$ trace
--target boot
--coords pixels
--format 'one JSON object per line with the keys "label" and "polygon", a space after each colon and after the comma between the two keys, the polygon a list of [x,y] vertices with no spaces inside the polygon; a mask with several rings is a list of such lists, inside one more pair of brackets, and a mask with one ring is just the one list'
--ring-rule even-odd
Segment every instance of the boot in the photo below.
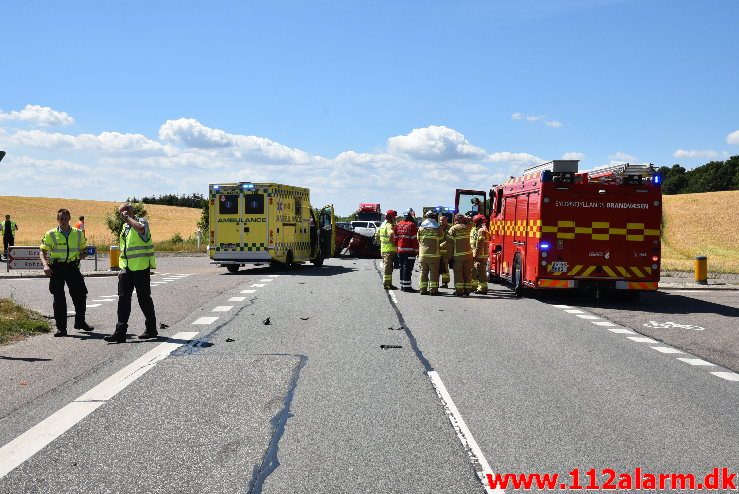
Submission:
{"label": "boot", "polygon": [[419,293],[421,294],[419,295],[427,295],[430,293],[427,290],[423,289],[421,289]]}
{"label": "boot", "polygon": [[429,293],[429,295],[433,296],[437,296],[441,294],[437,291],[439,290],[432,289]]}
{"label": "boot", "polygon": [[68,335],[66,329],[58,329],[54,334],[53,336],[56,337],[65,337]]}
{"label": "boot", "polygon": [[124,332],[116,331],[112,334],[104,337],[103,339],[108,342],[115,343],[125,343],[126,341],[126,333]]}
{"label": "boot", "polygon": [[464,291],[459,291],[455,290],[453,293],[454,296],[461,297],[465,295]]}
{"label": "boot", "polygon": [[389,285],[385,285],[384,288],[386,290],[396,290],[399,288],[396,286],[391,284]]}
{"label": "boot", "polygon": [[148,329],[143,333],[138,336],[138,339],[149,339],[158,338],[158,332],[155,330],[150,330]]}
{"label": "boot", "polygon": [[81,323],[83,324],[75,324],[73,328],[85,331],[93,331],[94,327],[89,325],[85,322]]}

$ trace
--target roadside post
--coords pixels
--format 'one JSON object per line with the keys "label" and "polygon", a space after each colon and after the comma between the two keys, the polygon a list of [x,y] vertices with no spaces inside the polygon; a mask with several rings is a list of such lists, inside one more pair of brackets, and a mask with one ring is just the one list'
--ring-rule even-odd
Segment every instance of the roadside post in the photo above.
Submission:
{"label": "roadside post", "polygon": [[98,261],[97,250],[95,246],[88,246],[86,249],[86,255],[89,256],[94,256],[94,271],[98,271]]}
{"label": "roadside post", "polygon": [[110,246],[109,256],[110,270],[115,271],[119,270],[119,260],[120,252],[118,244]]}
{"label": "roadside post", "polygon": [[696,283],[706,285],[707,283],[707,256],[697,256],[694,261],[694,277]]}
{"label": "roadside post", "polygon": [[43,269],[43,264],[39,258],[40,252],[40,247],[20,246],[13,246],[8,248],[7,270],[8,272],[12,269]]}
{"label": "roadside post", "polygon": [[197,249],[198,252],[200,252],[200,250],[202,233],[199,229],[197,230],[196,231]]}

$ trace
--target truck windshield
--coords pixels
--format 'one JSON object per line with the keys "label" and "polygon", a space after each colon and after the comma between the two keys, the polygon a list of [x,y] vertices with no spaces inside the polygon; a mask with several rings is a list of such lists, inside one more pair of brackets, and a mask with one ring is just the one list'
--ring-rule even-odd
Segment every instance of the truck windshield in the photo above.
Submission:
{"label": "truck windshield", "polygon": [[485,196],[481,194],[459,193],[459,213],[469,216],[473,216],[477,214],[481,214],[486,215]]}

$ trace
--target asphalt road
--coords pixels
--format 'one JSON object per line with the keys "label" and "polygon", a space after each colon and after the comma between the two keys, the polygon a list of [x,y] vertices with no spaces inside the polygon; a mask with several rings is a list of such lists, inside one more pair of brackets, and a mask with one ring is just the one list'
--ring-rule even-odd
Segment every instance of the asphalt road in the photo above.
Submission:
{"label": "asphalt road", "polygon": [[[88,309],[95,335],[61,339],[44,335],[0,348],[0,446],[0,492],[171,492],[484,493],[477,473],[486,462],[494,472],[567,474],[574,468],[632,471],[637,467],[656,473],[706,473],[715,466],[739,471],[739,381],[728,380],[736,366],[736,292],[656,294],[629,308],[624,301],[597,306],[569,295],[516,299],[502,286],[484,297],[430,297],[382,290],[377,260],[331,260],[322,268],[307,266],[281,273],[258,268],[229,275],[200,258],[163,259],[160,270],[170,281],[153,289],[159,319],[168,325],[159,341],[111,345],[100,340],[115,324],[114,300]],[[0,291],[48,314],[51,302],[43,280],[3,281]],[[89,279],[90,301],[115,293],[115,279]],[[702,321],[704,330],[646,328],[650,320],[686,325]],[[135,301],[131,329],[143,323]],[[667,334],[650,339],[643,336],[653,329]],[[688,307],[702,307],[701,320]]]}

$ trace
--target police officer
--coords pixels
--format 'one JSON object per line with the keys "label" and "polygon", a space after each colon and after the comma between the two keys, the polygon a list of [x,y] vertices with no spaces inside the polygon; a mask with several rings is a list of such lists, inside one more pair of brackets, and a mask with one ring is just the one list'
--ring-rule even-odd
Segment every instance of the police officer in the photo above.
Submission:
{"label": "police officer", "polygon": [[419,246],[419,258],[421,266],[421,273],[419,286],[421,295],[439,295],[438,287],[440,258],[439,249],[439,244],[441,232],[440,226],[437,222],[437,217],[436,213],[432,211],[428,211],[425,216],[425,220],[421,224],[417,234]]}
{"label": "police officer", "polygon": [[397,287],[392,284],[392,275],[397,251],[395,243],[395,220],[397,216],[397,212],[393,210],[387,210],[385,216],[385,220],[375,234],[379,241],[384,270],[383,275],[383,286],[385,290],[397,290]]}
{"label": "police officer", "polygon": [[470,234],[471,230],[466,215],[459,213],[455,218],[455,225],[451,227],[448,233],[450,245],[449,250],[453,260],[454,281],[455,287],[454,295],[459,296],[468,296],[474,289],[471,278],[473,266],[473,261],[472,250],[470,242]]}
{"label": "police officer", "polygon": [[411,278],[416,257],[418,253],[418,241],[417,237],[418,229],[415,222],[415,213],[413,209],[409,208],[404,213],[404,219],[399,222],[395,228],[395,234],[398,260],[400,265],[400,279],[401,291],[406,292],[416,293],[419,291],[411,287]]}
{"label": "police officer", "polygon": [[441,275],[441,287],[447,288],[450,281],[448,244],[449,244],[448,232],[450,228],[448,217],[442,214],[439,218],[440,229],[439,227],[440,239],[439,251],[440,253],[440,262],[439,271]]}
{"label": "police officer", "polygon": [[473,218],[474,226],[471,231],[470,238],[474,261],[473,276],[473,280],[476,280],[476,288],[475,293],[482,294],[487,294],[488,290],[487,275],[487,267],[489,247],[489,237],[488,232],[485,226],[485,217],[479,213]]}
{"label": "police officer", "polygon": [[8,258],[8,247],[14,245],[15,232],[16,232],[18,228],[16,222],[11,220],[10,215],[6,215],[4,221],[0,222],[0,230],[2,231],[3,243],[4,255],[7,260]]}
{"label": "police officer", "polygon": [[94,328],[86,323],[85,316],[87,291],[84,279],[79,268],[80,259],[84,259],[86,252],[86,238],[81,230],[71,227],[70,222],[71,215],[67,209],[59,209],[57,215],[58,227],[47,231],[42,240],[39,257],[43,265],[44,273],[50,277],[49,290],[53,296],[53,311],[57,330],[54,336],[59,337],[67,336],[67,305],[64,287],[66,283],[75,308],[75,321],[74,328],[92,332]]}
{"label": "police officer", "polygon": [[134,208],[128,203],[123,203],[118,210],[124,223],[119,238],[120,257],[119,262],[120,271],[118,282],[118,308],[117,312],[118,320],[114,333],[104,338],[108,342],[125,343],[131,308],[132,294],[135,288],[140,307],[145,317],[145,330],[138,338],[145,339],[158,337],[154,305],[151,296],[151,287],[150,283],[151,269],[156,267],[156,262],[153,244],[148,223],[145,218],[133,218]]}

